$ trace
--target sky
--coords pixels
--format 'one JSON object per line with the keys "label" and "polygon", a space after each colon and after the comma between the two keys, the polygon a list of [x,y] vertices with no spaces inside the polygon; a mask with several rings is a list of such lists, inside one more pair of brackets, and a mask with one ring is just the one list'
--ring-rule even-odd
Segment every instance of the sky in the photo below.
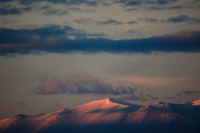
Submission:
{"label": "sky", "polygon": [[65,108],[73,107],[96,100],[100,100],[106,98],[117,98],[131,103],[143,105],[153,104],[159,101],[171,103],[179,103],[200,98],[200,8],[200,0],[92,0],[0,0],[0,109],[0,118],[5,118],[20,114],[32,115],[53,112]]}

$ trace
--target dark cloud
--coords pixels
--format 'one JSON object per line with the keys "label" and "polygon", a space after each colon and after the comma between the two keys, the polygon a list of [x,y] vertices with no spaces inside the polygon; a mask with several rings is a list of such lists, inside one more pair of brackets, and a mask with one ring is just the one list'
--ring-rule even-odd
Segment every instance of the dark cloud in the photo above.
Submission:
{"label": "dark cloud", "polygon": [[48,2],[54,4],[59,4],[74,5],[79,5],[83,4],[89,6],[97,6],[98,4],[98,2],[94,0],[18,0],[20,4],[27,5],[29,5],[33,3],[44,2]]}
{"label": "dark cloud", "polygon": [[3,15],[10,15],[8,14],[14,15],[18,15],[23,13],[22,10],[21,10],[17,8],[12,8],[8,9],[2,8],[0,10],[0,14]]}
{"label": "dark cloud", "polygon": [[14,1],[15,0],[0,0],[0,3],[6,3]]}
{"label": "dark cloud", "polygon": [[128,0],[128,2],[124,4],[126,5],[124,6],[137,6],[143,4],[143,1],[141,0],[135,0],[131,1],[133,0]]}
{"label": "dark cloud", "polygon": [[[152,6],[142,7],[146,10],[174,10],[188,8],[189,10],[190,7],[186,7],[179,5],[175,6]],[[124,10],[126,11],[131,11],[140,10],[137,8],[130,8],[128,9]],[[192,9],[197,8],[195,7],[191,7]]]}
{"label": "dark cloud", "polygon": [[[106,35],[102,33],[98,33],[90,34],[83,30],[73,28],[68,26],[50,25],[44,25],[46,26],[34,29],[19,29],[17,30],[4,28],[0,28],[0,55],[21,54],[29,54],[31,53],[36,54],[40,54],[40,52],[59,53],[71,53],[75,52],[90,53],[102,52],[115,53],[150,53],[154,51],[173,52],[200,52],[200,31],[187,30],[185,31],[175,32],[156,37],[145,38],[137,39],[113,40],[104,38],[85,38],[88,37],[100,37]],[[75,39],[67,38],[71,36],[75,37]]]}
{"label": "dark cloud", "polygon": [[102,3],[102,6],[110,6],[112,4],[108,3]]}
{"label": "dark cloud", "polygon": [[173,6],[165,7],[153,6],[145,8],[147,10],[169,10],[182,9],[183,7],[179,5],[177,6]]}
{"label": "dark cloud", "polygon": [[144,5],[166,5],[171,3],[175,3],[179,1],[180,0],[112,0],[114,4],[115,3],[120,3],[125,5],[126,6],[138,6],[143,4]]}
{"label": "dark cloud", "polygon": [[86,12],[93,13],[97,11],[94,9],[86,9],[84,10],[80,8],[76,7],[69,8],[65,10],[57,9],[52,9],[51,6],[44,6],[46,7],[42,7],[37,10],[46,10],[42,13],[45,15],[59,15],[59,16],[68,14],[69,11]]}
{"label": "dark cloud", "polygon": [[[40,38],[43,39],[50,37],[62,37],[67,35],[68,36],[81,37],[92,36],[99,36],[103,35],[102,33],[96,34],[90,34],[83,30],[78,29],[74,29],[74,28],[68,26],[64,26],[48,24],[49,25],[45,25],[45,26],[33,29],[20,29],[16,30],[12,29],[0,28],[0,36],[1,34],[0,40],[0,44],[5,43],[13,43],[17,42],[21,43],[26,42],[26,43],[28,42],[40,40]],[[9,37],[12,37],[12,39],[9,39]],[[31,41],[28,41],[29,40]]]}
{"label": "dark cloud", "polygon": [[45,5],[45,6],[40,7],[40,9],[44,10],[51,9],[53,7],[49,5]]}
{"label": "dark cloud", "polygon": [[141,31],[136,29],[131,29],[126,32],[132,34],[137,34],[142,35]]}
{"label": "dark cloud", "polygon": [[18,15],[23,13],[23,11],[21,9],[17,8],[8,8],[10,9],[1,8],[0,11],[0,15]]}
{"label": "dark cloud", "polygon": [[159,99],[159,97],[150,95],[149,94],[145,96],[149,97],[151,100],[155,100]]}
{"label": "dark cloud", "polygon": [[200,0],[193,0],[192,3],[200,2]]}
{"label": "dark cloud", "polygon": [[92,24],[93,23],[93,19],[91,18],[78,18],[80,19],[75,19],[74,22],[80,24]]}
{"label": "dark cloud", "polygon": [[175,99],[175,97],[164,97],[164,99]]}
{"label": "dark cloud", "polygon": [[171,3],[175,3],[179,1],[180,0],[155,0],[157,1],[153,0],[146,0],[146,4],[159,5],[166,5]]}
{"label": "dark cloud", "polygon": [[45,15],[59,15],[59,16],[67,14],[67,11],[62,10],[58,9],[50,9],[52,10],[48,10],[42,13]]}
{"label": "dark cloud", "polygon": [[191,24],[194,23],[200,23],[200,18],[190,17],[186,15],[180,15],[176,17],[171,17],[165,20],[161,20],[161,22],[165,22],[176,23],[186,22]]}
{"label": "dark cloud", "polygon": [[36,91],[36,94],[62,94],[66,93],[73,94],[87,94],[89,93],[106,95],[105,94],[119,95],[124,94],[134,94],[134,92],[136,89],[136,88],[128,86],[122,86],[114,87],[110,84],[105,82],[100,81],[99,79],[91,75],[87,74],[77,74],[79,75],[75,75],[65,80],[65,82],[62,81],[56,77],[44,77],[40,79],[42,85],[38,87],[35,91]]}
{"label": "dark cloud", "polygon": [[158,20],[154,18],[139,18],[140,21],[143,21],[148,23],[149,22],[158,22]]}
{"label": "dark cloud", "polygon": [[16,1],[22,5],[27,6],[34,4],[37,4],[41,2],[47,2],[53,4],[58,4],[73,5],[79,5],[94,6],[98,6],[100,2],[101,1],[91,0],[0,0],[0,3],[8,3],[14,1]]}
{"label": "dark cloud", "polygon": [[111,25],[111,24],[115,25],[119,25],[124,24],[124,22],[115,20],[113,19],[109,19],[105,21],[97,21],[96,24],[99,25]]}
{"label": "dark cloud", "polygon": [[97,11],[94,9],[83,9],[76,7],[71,7],[73,8],[69,8],[68,11],[72,11],[85,12],[93,13]]}
{"label": "dark cloud", "polygon": [[200,93],[200,91],[186,91],[188,90],[181,92],[176,95],[178,96],[191,94]]}
{"label": "dark cloud", "polygon": [[0,8],[0,15],[19,15],[25,12],[30,11],[31,11],[32,7],[28,7],[20,8],[12,7],[14,8]]}
{"label": "dark cloud", "polygon": [[17,20],[10,21],[13,23],[17,23],[21,21],[18,20]]}
{"label": "dark cloud", "polygon": [[117,99],[122,100],[128,100],[141,101],[146,101],[147,99],[139,97],[135,95],[130,95],[132,96],[127,96],[119,98]]}
{"label": "dark cloud", "polygon": [[129,24],[138,24],[138,22],[136,21],[129,21],[125,23]]}
{"label": "dark cloud", "polygon": [[128,9],[124,10],[126,11],[134,11],[139,9],[136,8],[130,8]]}
{"label": "dark cloud", "polygon": [[131,29],[130,31],[129,29],[127,33],[136,33],[138,31],[135,29]]}
{"label": "dark cloud", "polygon": [[160,99],[157,97],[153,97],[150,99],[155,100]]}

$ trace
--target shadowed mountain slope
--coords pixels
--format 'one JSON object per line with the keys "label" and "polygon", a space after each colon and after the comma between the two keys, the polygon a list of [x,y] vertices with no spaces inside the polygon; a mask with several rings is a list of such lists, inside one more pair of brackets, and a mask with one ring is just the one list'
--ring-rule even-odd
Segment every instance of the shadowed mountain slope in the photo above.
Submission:
{"label": "shadowed mountain slope", "polygon": [[143,106],[127,103],[116,99],[110,98],[101,100],[95,101],[72,108],[60,110],[59,111],[47,114],[30,116],[24,115],[19,115],[9,118],[4,119],[0,119],[0,132],[3,133],[67,133],[65,132],[74,133],[124,133],[128,132],[143,133],[182,133],[186,133],[190,132],[195,133],[200,133],[200,107],[199,103],[200,99],[195,101],[186,102],[182,104],[176,104],[159,102],[152,105]]}

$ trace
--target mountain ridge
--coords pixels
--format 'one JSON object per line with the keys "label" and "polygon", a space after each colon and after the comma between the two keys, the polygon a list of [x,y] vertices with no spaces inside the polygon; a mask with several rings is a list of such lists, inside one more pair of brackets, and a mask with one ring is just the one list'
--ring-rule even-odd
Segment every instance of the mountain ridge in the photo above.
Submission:
{"label": "mountain ridge", "polygon": [[[142,106],[129,103],[117,99],[111,98],[106,99],[93,101],[76,107],[63,109],[58,111],[46,114],[36,115],[24,115],[22,114],[8,118],[0,119],[0,133],[12,133],[16,132],[25,133],[29,132],[32,133],[54,133],[75,132],[73,133],[85,132],[89,133],[92,132],[96,132],[98,133],[103,132],[107,133],[114,132],[139,132],[137,133],[150,132],[192,132],[196,133],[200,132],[200,105],[197,105],[199,99],[182,104],[176,104],[170,103],[158,102],[152,105]],[[195,103],[195,106],[192,105]]]}

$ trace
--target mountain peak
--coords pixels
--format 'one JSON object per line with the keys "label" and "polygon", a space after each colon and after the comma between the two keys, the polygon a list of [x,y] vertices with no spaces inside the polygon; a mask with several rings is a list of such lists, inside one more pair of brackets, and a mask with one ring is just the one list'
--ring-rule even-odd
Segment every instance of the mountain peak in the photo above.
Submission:
{"label": "mountain peak", "polygon": [[114,98],[108,98],[101,100],[96,100],[82,105],[72,108],[79,111],[87,112],[91,112],[89,111],[96,109],[105,110],[110,109],[115,107],[116,108],[125,108],[129,106],[133,106],[133,104],[127,103]]}
{"label": "mountain peak", "polygon": [[110,102],[119,104],[127,106],[133,106],[135,105],[127,102],[125,102],[115,98],[107,98],[104,100],[108,100]]}
{"label": "mountain peak", "polygon": [[196,99],[198,100],[193,100],[181,103],[184,104],[191,104],[191,106],[195,106],[200,105],[200,99]]}

